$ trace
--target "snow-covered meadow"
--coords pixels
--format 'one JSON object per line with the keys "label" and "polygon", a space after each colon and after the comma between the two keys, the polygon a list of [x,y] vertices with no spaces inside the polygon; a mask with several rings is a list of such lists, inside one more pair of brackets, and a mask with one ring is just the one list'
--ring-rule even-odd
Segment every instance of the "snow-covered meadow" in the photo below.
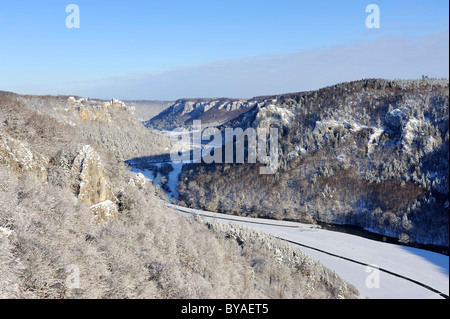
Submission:
{"label": "snow-covered meadow", "polygon": [[[189,216],[193,213],[201,215],[203,219],[209,219],[227,223],[237,223],[275,236],[279,238],[303,244],[301,246],[293,244],[331,270],[335,271],[342,278],[355,286],[359,291],[362,298],[387,299],[418,299],[443,298],[438,294],[414,282],[416,281],[447,295],[449,294],[449,257],[435,252],[372,240],[349,234],[320,229],[311,225],[289,222],[233,216],[192,209],[173,205],[168,205]],[[376,267],[391,272],[410,279],[410,280],[382,271],[378,272]],[[359,264],[348,260],[350,259],[359,262]],[[344,257],[344,259],[333,255]]]}

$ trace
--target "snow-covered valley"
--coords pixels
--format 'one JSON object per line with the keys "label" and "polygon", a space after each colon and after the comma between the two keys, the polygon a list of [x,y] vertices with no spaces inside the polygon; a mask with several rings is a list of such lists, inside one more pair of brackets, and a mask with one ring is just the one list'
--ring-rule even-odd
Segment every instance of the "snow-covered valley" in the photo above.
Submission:
{"label": "snow-covered valley", "polygon": [[[420,249],[380,242],[349,234],[321,229],[308,224],[233,216],[187,208],[169,204],[168,205],[186,215],[199,214],[203,219],[244,225],[288,241],[302,244],[294,245],[355,286],[359,291],[362,298],[389,299],[433,299],[444,297],[417,283],[428,286],[448,296],[449,292],[449,257],[445,255]],[[378,283],[371,280],[377,276],[375,267],[380,268]],[[397,275],[389,274],[384,269]]]}
{"label": "snow-covered valley", "polygon": [[[377,241],[350,234],[322,229],[318,226],[300,223],[235,216],[187,208],[165,202],[170,207],[177,210],[186,217],[190,217],[194,214],[200,215],[204,220],[214,220],[219,222],[243,225],[288,241],[293,245],[320,262],[326,267],[335,272],[342,278],[356,287],[360,293],[361,298],[388,299],[438,299],[449,295],[449,256],[421,249]],[[176,185],[183,163],[172,164],[174,169],[169,173],[168,184],[171,191],[167,193],[171,199],[176,198]],[[154,179],[152,171],[142,170],[142,174],[155,185],[159,185],[161,178],[159,174]],[[140,171],[133,168],[134,173]]]}
{"label": "snow-covered valley", "polygon": [[[441,99],[441,107],[429,102],[429,92],[422,92],[423,96],[406,94],[391,100],[388,94],[393,83],[380,82],[382,87],[375,86],[368,92],[373,83],[364,82],[355,94],[349,92],[347,87],[326,88],[318,94],[296,94],[261,98],[259,104],[219,128],[221,133],[230,128],[239,128],[241,133],[236,135],[236,149],[243,130],[248,129],[276,127],[279,131],[279,173],[272,180],[256,174],[256,166],[209,166],[208,161],[182,169],[183,163],[174,164],[168,159],[149,170],[135,169],[166,192],[171,207],[188,216],[196,213],[206,220],[244,225],[286,241],[305,252],[357,288],[363,298],[449,298],[449,270],[447,217],[448,203],[442,194],[448,194],[448,181],[445,177],[445,149],[443,141],[448,140],[448,118],[445,113],[445,98]],[[167,131],[174,127],[173,116],[200,115],[189,108],[179,114],[173,109],[171,117],[161,117],[153,129],[176,143],[177,150],[190,158],[183,158],[184,164],[192,160],[200,147],[204,156],[214,148],[230,146],[218,137],[206,145],[199,125],[184,125],[173,131]],[[356,232],[344,233],[300,223],[282,222],[264,217],[358,227],[371,233],[358,236]],[[221,214],[185,207],[201,207],[208,210],[233,213],[242,216],[259,216],[260,219]],[[394,243],[382,241],[382,236],[389,237]],[[379,240],[372,239],[373,234],[381,235]],[[413,248],[414,245],[432,250]],[[380,98],[390,101],[382,104]]]}

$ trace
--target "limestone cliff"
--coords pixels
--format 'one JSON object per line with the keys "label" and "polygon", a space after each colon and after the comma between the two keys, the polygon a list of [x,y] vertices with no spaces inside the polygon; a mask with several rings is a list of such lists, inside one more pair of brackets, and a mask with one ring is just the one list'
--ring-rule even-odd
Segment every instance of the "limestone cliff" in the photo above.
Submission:
{"label": "limestone cliff", "polygon": [[170,130],[181,127],[189,127],[193,120],[201,120],[204,125],[214,126],[223,124],[249,111],[257,102],[253,100],[234,99],[224,98],[216,99],[182,99],[178,100],[168,108],[150,120],[144,123],[148,127],[152,128]]}
{"label": "limestone cliff", "polygon": [[79,115],[83,120],[94,121],[101,121],[110,123],[114,112],[124,110],[128,112],[133,112],[133,107],[128,107],[125,103],[114,98],[110,102],[105,102],[97,100],[91,100],[84,98],[77,99],[73,97],[69,97],[67,101],[69,104],[69,108],[66,110],[73,110],[77,111]]}
{"label": "limestone cliff", "polygon": [[71,170],[76,177],[75,194],[80,202],[90,205],[97,221],[111,220],[118,217],[118,210],[116,204],[114,203],[116,199],[108,183],[104,168],[99,155],[90,145],[85,145],[78,153],[73,162]]}
{"label": "limestone cliff", "polygon": [[84,145],[74,160],[72,167],[72,172],[78,175],[77,182],[79,183],[77,193],[78,200],[83,203],[94,205],[104,201],[115,199],[107,182],[103,165],[101,161],[100,157],[90,145]]}
{"label": "limestone cliff", "polygon": [[12,138],[5,134],[0,133],[0,164],[3,164],[10,168],[15,172],[19,174],[30,172],[36,174],[42,182],[47,181],[47,170],[48,160],[44,157],[32,151],[30,147],[27,143]]}

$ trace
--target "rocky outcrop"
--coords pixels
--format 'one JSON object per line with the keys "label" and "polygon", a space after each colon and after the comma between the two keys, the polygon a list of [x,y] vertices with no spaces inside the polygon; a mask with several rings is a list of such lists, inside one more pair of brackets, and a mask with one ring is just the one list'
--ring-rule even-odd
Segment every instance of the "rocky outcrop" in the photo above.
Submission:
{"label": "rocky outcrop", "polygon": [[77,99],[74,97],[69,97],[67,101],[71,107],[67,110],[73,110],[77,111],[79,115],[83,120],[94,121],[101,121],[110,123],[111,122],[114,111],[124,110],[129,112],[133,112],[134,108],[128,106],[123,102],[119,100],[114,98],[110,101],[106,102],[95,100],[91,100],[84,98]]}
{"label": "rocky outcrop", "polygon": [[41,182],[45,182],[47,179],[47,171],[48,161],[46,158],[35,153],[31,150],[30,146],[23,142],[10,137],[5,134],[0,133],[0,163],[12,168],[13,171],[19,174],[30,172],[36,174]]}
{"label": "rocky outcrop", "polygon": [[92,205],[90,208],[94,215],[95,219],[97,222],[106,221],[110,221],[114,220],[118,218],[118,209],[116,204],[110,200],[106,200],[95,205]]}
{"label": "rocky outcrop", "polygon": [[76,177],[76,182],[75,187],[77,197],[79,202],[90,205],[90,208],[94,215],[94,217],[97,222],[106,221],[110,221],[118,218],[118,208],[115,203],[116,199],[109,185],[101,159],[97,152],[89,145],[84,145],[75,158],[72,165],[71,170]]}
{"label": "rocky outcrop", "polygon": [[145,177],[142,173],[138,173],[133,179],[130,179],[129,184],[129,185],[139,187],[137,188],[141,188],[146,184],[146,180]]}
{"label": "rocky outcrop", "polygon": [[145,121],[145,126],[160,129],[171,130],[175,128],[188,127],[191,125],[193,120],[201,120],[203,124],[207,124],[210,126],[214,126],[225,123],[235,118],[251,109],[255,104],[254,100],[233,99],[221,98],[219,99],[182,99],[178,100],[172,105],[158,115],[146,122]]}
{"label": "rocky outcrop", "polygon": [[214,108],[218,110],[234,111],[238,109],[246,107],[246,100],[220,99],[218,100],[180,100],[176,102],[173,106],[172,112],[178,113],[182,115],[188,114],[194,111],[201,113],[206,112]]}
{"label": "rocky outcrop", "polygon": [[79,201],[90,205],[94,205],[109,200],[114,200],[114,196],[108,184],[103,165],[101,161],[100,157],[90,145],[84,145],[75,158],[72,167],[72,172],[77,175],[77,190],[76,194]]}
{"label": "rocky outcrop", "polygon": [[272,126],[280,127],[288,127],[295,118],[295,114],[291,111],[285,108],[280,107],[277,105],[270,102],[268,103],[264,103],[264,105],[258,107],[254,125],[259,128],[268,128]]}

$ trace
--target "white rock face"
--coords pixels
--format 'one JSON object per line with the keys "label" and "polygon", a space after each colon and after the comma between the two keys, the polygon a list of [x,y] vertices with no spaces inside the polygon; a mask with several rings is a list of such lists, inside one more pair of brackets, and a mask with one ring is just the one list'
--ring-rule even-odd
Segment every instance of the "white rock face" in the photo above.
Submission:
{"label": "white rock face", "polygon": [[144,175],[142,173],[138,173],[135,178],[131,179],[130,178],[129,184],[133,186],[135,186],[139,188],[143,187],[146,183],[146,179]]}
{"label": "white rock face", "polygon": [[227,111],[233,111],[242,108],[247,107],[246,101],[242,100],[232,101],[226,101],[212,100],[210,101],[180,101],[174,105],[173,109],[173,113],[179,112],[180,116],[188,114],[196,110],[201,110],[202,112],[206,112],[214,108],[218,110],[224,109]]}
{"label": "white rock face", "polygon": [[287,109],[277,106],[273,104],[268,104],[268,105],[261,107],[258,112],[256,119],[256,123],[257,127],[266,127],[272,124],[274,125],[290,127],[289,126],[295,117],[294,113]]}
{"label": "white rock face", "polygon": [[436,140],[436,139],[431,136],[429,136],[426,140],[426,144],[424,149],[425,153],[431,153],[433,150],[441,145],[441,142]]}
{"label": "white rock face", "polygon": [[47,172],[48,160],[44,157],[33,153],[29,146],[25,143],[0,133],[0,162],[11,168],[18,173],[33,172],[40,178],[41,182],[45,182],[47,179]]}
{"label": "white rock face", "polygon": [[103,166],[100,157],[90,145],[85,145],[79,152],[73,163],[72,170],[75,174],[78,174],[79,188],[77,193],[78,199],[80,202],[92,205],[108,200],[113,200],[114,197],[107,182]]}
{"label": "white rock face", "polygon": [[89,145],[84,145],[75,158],[71,170],[78,178],[78,186],[76,195],[79,202],[90,205],[90,208],[97,222],[110,221],[118,218],[118,208],[115,203],[116,199],[109,186],[101,159],[97,152]]}
{"label": "white rock face", "polygon": [[181,114],[182,115],[192,112],[198,105],[195,105],[200,103],[189,102],[185,102],[184,105],[183,110]]}
{"label": "white rock face", "polygon": [[224,109],[228,111],[233,111],[242,108],[246,106],[246,101],[242,100],[243,101],[239,100],[240,101],[231,101],[225,102],[221,104],[218,106],[218,110]]}
{"label": "white rock face", "polygon": [[71,96],[72,97],[69,97],[67,101],[68,103],[79,104],[85,102],[89,101],[88,100],[87,98],[80,98],[78,101],[75,97]]}
{"label": "white rock face", "polygon": [[204,105],[204,112],[206,112],[213,108],[215,105],[215,103],[206,103],[208,104]]}
{"label": "white rock face", "polygon": [[111,98],[113,99],[109,102],[105,102],[104,105],[105,107],[114,106],[119,108],[123,108],[127,106],[126,105],[124,102],[114,98]]}
{"label": "white rock face", "polygon": [[103,221],[110,221],[118,218],[118,209],[115,203],[114,203],[110,200],[106,200],[90,207],[91,210],[94,214],[96,221],[100,222]]}
{"label": "white rock face", "polygon": [[379,128],[373,127],[374,133],[369,136],[369,140],[367,145],[368,151],[368,153],[372,153],[373,151],[373,150],[379,141],[380,137],[384,132],[384,130],[383,128]]}

